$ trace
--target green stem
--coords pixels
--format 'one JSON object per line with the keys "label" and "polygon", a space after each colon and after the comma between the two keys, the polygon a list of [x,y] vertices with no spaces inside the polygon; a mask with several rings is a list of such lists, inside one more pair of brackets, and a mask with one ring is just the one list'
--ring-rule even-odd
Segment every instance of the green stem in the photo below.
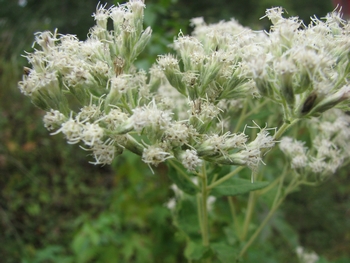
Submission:
{"label": "green stem", "polygon": [[235,231],[239,237],[240,235],[239,231],[241,230],[240,227],[237,216],[236,210],[234,206],[233,198],[234,198],[233,196],[229,196],[227,197],[228,199],[229,205],[232,217],[234,224]]}
{"label": "green stem", "polygon": [[217,173],[215,173],[210,183],[214,183],[216,180],[219,174]]}
{"label": "green stem", "polygon": [[[260,225],[249,239],[247,243],[245,244],[240,253],[238,258],[242,258],[244,254],[245,254],[247,250],[252,244],[265,226],[283,202],[289,193],[293,191],[299,184],[296,178],[290,182],[290,183],[286,189],[283,196],[278,200],[274,200],[274,203],[270,210],[268,214]],[[275,196],[280,195],[279,191]]]}
{"label": "green stem", "polygon": [[193,183],[193,182],[186,172],[184,172],[184,170],[179,167],[173,160],[169,159],[166,161],[180,174],[193,186],[198,189],[199,189],[197,185]]}
{"label": "green stem", "polygon": [[245,113],[246,113],[247,108],[248,104],[246,99],[244,102],[244,103],[242,111],[240,115],[240,117],[236,125],[236,127],[234,133],[237,133],[243,121],[246,117]]}
{"label": "green stem", "polygon": [[274,136],[274,139],[277,140],[281,137],[286,130],[299,121],[299,119],[295,119],[293,120],[289,123],[283,123],[283,124],[278,130]]}
{"label": "green stem", "polygon": [[248,203],[247,210],[244,222],[243,227],[241,238],[242,242],[243,241],[245,240],[247,235],[250,222],[252,218],[255,206],[256,200],[256,196],[254,191],[253,191],[249,193],[249,198]]}
{"label": "green stem", "polygon": [[227,174],[218,180],[210,184],[207,188],[207,190],[210,190],[224,182],[239,172],[246,167],[244,166],[239,166],[239,167]]}
{"label": "green stem", "polygon": [[272,189],[280,182],[281,178],[281,177],[282,176],[278,177],[271,183],[266,187],[258,191],[259,195],[262,195],[268,192]]}
{"label": "green stem", "polygon": [[287,173],[287,169],[286,166],[281,176],[279,177],[281,178],[279,184],[276,194],[275,198],[273,202],[272,207],[274,207],[278,201],[279,198],[282,192],[282,189],[285,177]]}
{"label": "green stem", "polygon": [[244,254],[245,254],[247,250],[255,240],[267,223],[271,218],[275,212],[282,203],[284,199],[285,198],[281,198],[269,212],[268,214],[258,228],[250,238],[241,251],[239,255],[239,258],[242,258]]}
{"label": "green stem", "polygon": [[201,195],[199,192],[197,195],[197,207],[198,219],[201,232],[202,236],[202,240],[204,240],[203,234],[205,230],[204,229],[203,219],[202,214],[203,214],[201,202]]}
{"label": "green stem", "polygon": [[246,113],[248,106],[248,104],[246,100],[244,103],[243,108],[238,121],[237,122],[236,127],[234,131],[234,133],[237,133],[239,129],[242,124],[242,122],[248,118],[251,115],[257,112],[257,111],[268,103],[270,102],[270,100],[266,100],[260,104],[259,105],[248,112]]}
{"label": "green stem", "polygon": [[198,215],[202,218],[200,220],[202,223],[202,237],[203,245],[206,247],[210,246],[209,245],[209,227],[208,218],[207,201],[209,189],[208,191],[207,186],[207,179],[206,168],[205,164],[203,164],[202,169],[202,175],[201,179],[202,179],[201,185],[202,189],[201,197],[201,201],[199,205],[201,205],[201,210],[200,208],[201,213]]}
{"label": "green stem", "polygon": [[266,100],[260,104],[256,107],[255,108],[255,104],[252,110],[247,113],[243,116],[243,119],[245,119],[251,115],[256,113],[257,112],[264,106],[270,102],[271,102],[270,100]]}

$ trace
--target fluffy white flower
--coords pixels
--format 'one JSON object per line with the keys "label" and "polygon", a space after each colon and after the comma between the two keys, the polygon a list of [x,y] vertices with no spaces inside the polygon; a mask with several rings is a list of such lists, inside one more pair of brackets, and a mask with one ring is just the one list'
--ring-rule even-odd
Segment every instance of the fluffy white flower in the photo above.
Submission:
{"label": "fluffy white flower", "polygon": [[52,133],[52,135],[59,134],[57,133],[62,132],[65,136],[68,141],[69,144],[75,144],[80,142],[84,124],[70,117],[66,122],[62,123],[61,128],[56,131],[57,132]]}
{"label": "fluffy white flower", "polygon": [[173,156],[162,148],[157,145],[152,145],[145,148],[142,154],[142,159],[146,164],[151,165],[157,166],[158,164],[167,160],[168,159],[173,158]]}
{"label": "fluffy white flower", "polygon": [[94,159],[95,157],[95,162],[90,162],[95,165],[100,164],[104,165],[107,164],[111,164],[114,158],[117,148],[114,146],[113,141],[108,141],[104,142],[100,141],[94,143],[91,149],[93,153]]}
{"label": "fluffy white flower", "polygon": [[96,142],[100,142],[101,141],[104,134],[104,130],[98,124],[94,123],[87,123],[83,125],[83,128],[80,136],[84,143],[89,146],[93,146]]}
{"label": "fluffy white flower", "polygon": [[51,109],[51,111],[46,113],[43,119],[44,123],[44,127],[48,129],[47,130],[51,131],[59,127],[65,122],[67,118],[60,112],[57,110],[55,110]]}
{"label": "fluffy white flower", "polygon": [[182,154],[180,156],[181,162],[185,168],[189,171],[194,171],[202,164],[202,160],[200,159],[199,158],[196,151],[194,150],[187,149],[186,151],[182,152]]}
{"label": "fluffy white flower", "polygon": [[154,100],[151,102],[146,106],[140,107],[133,109],[133,114],[130,119],[131,122],[137,132],[141,132],[143,128],[147,127],[149,126],[154,128],[155,129],[164,130],[168,128],[170,126],[171,122],[171,116],[170,112],[161,110],[157,108],[157,106]]}

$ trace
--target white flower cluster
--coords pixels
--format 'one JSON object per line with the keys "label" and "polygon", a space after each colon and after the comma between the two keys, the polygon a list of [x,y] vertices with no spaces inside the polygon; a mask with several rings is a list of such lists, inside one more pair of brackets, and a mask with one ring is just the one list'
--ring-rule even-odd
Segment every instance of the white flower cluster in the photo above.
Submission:
{"label": "white flower cluster", "polygon": [[338,109],[332,109],[323,114],[321,118],[314,118],[308,123],[310,124],[309,128],[311,132],[311,145],[308,147],[305,146],[305,142],[298,141],[289,137],[283,137],[280,142],[279,147],[291,160],[291,168],[296,169],[300,169],[305,168],[306,170],[318,175],[322,178],[328,175],[333,174],[342,166],[344,160],[348,160],[350,157],[350,145],[349,141],[350,137],[350,116]]}
{"label": "white flower cluster", "polygon": [[[96,164],[110,164],[116,155],[121,154],[124,149],[140,155],[145,163],[155,166],[171,158],[182,164],[189,172],[195,172],[205,160],[216,164],[243,165],[255,170],[262,161],[263,154],[275,145],[276,141],[269,128],[261,128],[251,142],[245,132],[237,133],[240,127],[233,129],[239,118],[237,111],[243,100],[248,101],[251,108],[261,105],[259,100],[250,101],[255,98],[270,99],[283,109],[285,120],[314,116],[336,105],[341,105],[350,95],[350,88],[346,85],[349,71],[349,28],[337,13],[330,14],[324,22],[316,19],[307,28],[296,18],[286,19],[282,17],[282,9],[270,9],[266,14],[273,24],[270,32],[255,32],[238,24],[235,20],[208,25],[200,17],[190,21],[195,28],[191,36],[185,36],[180,32],[173,45],[176,55],[171,54],[159,56],[155,65],[151,67],[148,73],[135,67],[134,61],[150,40],[151,28],[143,29],[143,13],[145,5],[143,0],[131,0],[124,4],[107,8],[99,4],[93,16],[97,24],[90,30],[87,41],[80,41],[74,36],[47,32],[37,33],[34,44],[35,50],[25,56],[33,68],[25,68],[23,78],[19,83],[20,90],[32,99],[33,103],[47,112],[44,118],[45,127],[56,134],[61,132],[70,144],[82,143],[94,156]],[[340,148],[336,142],[328,146],[323,137],[315,142],[319,150],[315,160],[331,159],[330,153],[321,149],[327,147],[337,154]],[[307,151],[302,147],[292,162],[292,168],[303,168]],[[113,30],[106,29],[109,20],[113,25]]]}
{"label": "white flower cluster", "polygon": [[316,116],[348,99],[350,95],[350,91],[347,81],[349,73],[349,62],[348,51],[350,47],[349,36],[350,32],[347,22],[341,19],[341,15],[336,12],[329,14],[324,21],[314,18],[309,26],[304,25],[296,16],[288,19],[282,17],[282,8],[274,8],[266,11],[266,15],[271,21],[273,25],[264,42],[254,55],[247,62],[249,66],[251,76],[254,80],[261,95],[265,96],[282,105],[286,120],[309,116]]}
{"label": "white flower cluster", "polygon": [[291,158],[291,168],[296,169],[306,167],[308,164],[308,158],[306,154],[307,152],[307,147],[304,146],[305,142],[298,141],[290,137],[283,137],[280,142],[279,146],[282,151],[289,157]]}

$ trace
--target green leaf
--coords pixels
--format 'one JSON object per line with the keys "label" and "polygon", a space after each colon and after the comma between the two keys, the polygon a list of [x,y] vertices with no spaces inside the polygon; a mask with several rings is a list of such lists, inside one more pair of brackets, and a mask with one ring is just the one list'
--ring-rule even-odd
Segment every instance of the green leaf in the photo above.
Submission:
{"label": "green leaf", "polygon": [[197,192],[196,185],[195,187],[194,183],[187,179],[183,174],[183,173],[187,173],[183,168],[173,163],[172,165],[176,170],[171,169],[168,173],[168,175],[172,181],[176,184],[178,188],[182,190],[184,192],[190,195],[195,195]]}
{"label": "green leaf", "polygon": [[190,241],[187,245],[184,253],[187,259],[193,260],[197,260],[201,259],[208,250],[209,248],[204,246],[200,243]]}
{"label": "green leaf", "polygon": [[230,178],[222,184],[218,186],[213,189],[212,194],[216,196],[231,196],[243,194],[266,187],[269,183],[270,182],[256,182],[252,183],[250,180],[238,178]]}
{"label": "green leaf", "polygon": [[195,201],[196,200],[183,199],[185,200],[181,200],[181,206],[180,206],[176,217],[176,221],[177,227],[183,231],[185,233],[193,238],[197,236],[199,236],[200,231],[198,218],[197,213],[197,207]]}
{"label": "green leaf", "polygon": [[211,248],[216,252],[218,259],[223,263],[230,263],[235,262],[238,252],[235,248],[225,243],[213,243],[212,245],[211,243]]}

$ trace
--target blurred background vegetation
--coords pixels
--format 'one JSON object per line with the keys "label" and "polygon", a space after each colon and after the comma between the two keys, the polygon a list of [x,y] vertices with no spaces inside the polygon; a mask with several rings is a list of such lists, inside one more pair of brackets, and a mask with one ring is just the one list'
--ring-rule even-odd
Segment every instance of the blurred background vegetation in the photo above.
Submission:
{"label": "blurred background vegetation", "polygon": [[[34,107],[17,89],[17,82],[21,79],[22,68],[28,64],[22,56],[25,50],[30,51],[34,32],[58,29],[59,33],[77,35],[81,40],[85,39],[89,28],[95,23],[91,15],[95,10],[98,0],[17,0],[0,0],[0,240],[0,261],[5,263],[48,262],[184,262],[183,255],[184,241],[181,236],[176,235],[169,211],[164,205],[173,194],[169,187],[171,183],[166,174],[168,168],[160,166],[155,176],[135,155],[127,154],[119,158],[110,166],[100,167],[89,164],[86,153],[74,145],[68,145],[61,136],[50,136],[42,124],[42,112]],[[317,188],[305,188],[290,196],[283,210],[276,215],[247,257],[247,262],[280,262],[297,262],[289,239],[297,237],[302,245],[322,255],[324,262],[350,262],[350,188],[348,171],[338,174],[325,184]],[[260,0],[203,0],[199,1],[177,0],[146,0],[145,25],[153,27],[152,41],[137,63],[141,67],[147,67],[156,59],[157,55],[169,52],[168,45],[181,29],[185,34],[190,33],[189,18],[203,16],[208,23],[235,18],[244,25],[257,29],[268,28],[267,20],[258,20],[264,15],[265,9],[274,6],[283,6],[290,16],[297,15],[309,23],[309,17],[315,15],[321,17],[334,8],[330,0]],[[108,5],[117,4],[112,1],[106,1]]]}

